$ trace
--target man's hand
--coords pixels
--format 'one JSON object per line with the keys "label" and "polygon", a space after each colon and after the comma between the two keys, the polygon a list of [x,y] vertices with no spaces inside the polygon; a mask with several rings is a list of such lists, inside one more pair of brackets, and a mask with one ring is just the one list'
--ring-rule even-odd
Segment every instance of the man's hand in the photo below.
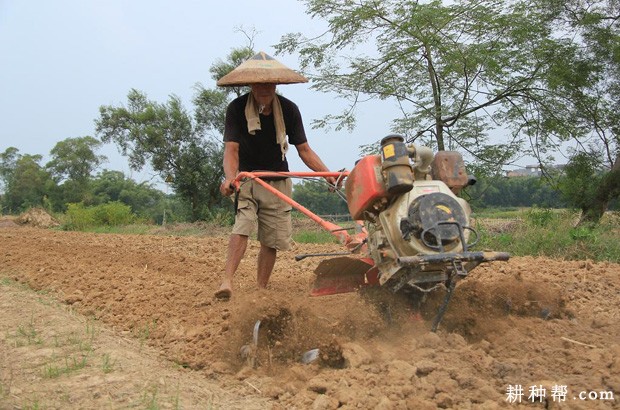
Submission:
{"label": "man's hand", "polygon": [[220,186],[220,191],[222,195],[227,197],[232,195],[234,193],[235,189],[234,185],[233,184],[234,179],[225,179],[223,183]]}
{"label": "man's hand", "polygon": [[337,179],[333,177],[327,177],[324,179],[328,182],[329,186],[329,192],[333,192],[340,189],[342,186],[342,179]]}

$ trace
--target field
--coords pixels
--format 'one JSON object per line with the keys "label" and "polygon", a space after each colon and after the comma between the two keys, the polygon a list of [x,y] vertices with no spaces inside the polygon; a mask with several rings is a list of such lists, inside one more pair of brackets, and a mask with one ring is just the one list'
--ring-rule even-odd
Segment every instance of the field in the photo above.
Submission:
{"label": "field", "polygon": [[[228,239],[219,232],[195,236],[102,234],[59,231],[0,223],[0,409],[135,408],[232,409],[299,409],[570,408],[594,409],[620,408],[620,264],[522,257],[479,267],[460,283],[437,334],[428,329],[443,295],[440,290],[423,305],[421,315],[415,315],[408,300],[376,290],[317,298],[307,296],[318,257],[295,262],[295,254],[342,251],[338,244],[296,244],[291,251],[280,253],[268,290],[255,290],[256,242],[252,241],[236,276],[236,294],[226,303],[211,297],[219,285]],[[311,349],[319,349],[319,360],[303,365],[302,354]],[[258,344],[253,348],[253,329],[259,319]],[[530,387],[545,388],[545,393],[530,397]],[[239,352],[255,350],[255,354],[242,358]]]}

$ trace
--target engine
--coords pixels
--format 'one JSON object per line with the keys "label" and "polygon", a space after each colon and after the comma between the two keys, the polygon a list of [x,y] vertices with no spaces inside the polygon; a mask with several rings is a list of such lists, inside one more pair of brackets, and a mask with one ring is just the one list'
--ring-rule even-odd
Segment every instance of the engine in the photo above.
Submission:
{"label": "engine", "polygon": [[368,233],[368,250],[378,269],[380,285],[387,285],[395,291],[408,284],[417,287],[448,280],[451,274],[465,275],[467,271],[486,259],[482,252],[470,252],[469,248],[477,239],[477,235],[470,225],[471,208],[465,200],[457,196],[461,189],[470,183],[461,154],[443,151],[434,155],[430,149],[413,145],[407,147],[402,136],[391,135],[381,140],[381,155],[367,156],[358,161],[347,179],[345,189],[350,213],[355,220],[364,220]]}

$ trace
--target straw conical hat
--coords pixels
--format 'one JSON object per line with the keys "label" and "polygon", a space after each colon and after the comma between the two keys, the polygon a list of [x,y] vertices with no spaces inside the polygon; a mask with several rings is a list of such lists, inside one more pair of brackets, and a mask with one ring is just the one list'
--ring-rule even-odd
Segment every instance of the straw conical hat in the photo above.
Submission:
{"label": "straw conical hat", "polygon": [[283,84],[301,83],[308,82],[308,79],[282,64],[272,57],[261,51],[241,64],[232,71],[217,81],[217,86],[240,86],[260,83]]}

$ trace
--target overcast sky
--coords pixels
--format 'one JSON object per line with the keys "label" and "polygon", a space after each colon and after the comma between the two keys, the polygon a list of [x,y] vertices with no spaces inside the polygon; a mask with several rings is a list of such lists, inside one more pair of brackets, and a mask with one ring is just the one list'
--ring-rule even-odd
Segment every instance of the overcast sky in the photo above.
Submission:
{"label": "overcast sky", "polygon": [[[49,152],[59,140],[95,134],[95,122],[100,105],[124,105],[129,89],[134,88],[146,93],[150,99],[164,103],[171,94],[179,95],[187,109],[193,109],[191,102],[196,82],[208,88],[216,87],[208,70],[215,61],[225,58],[232,48],[246,45],[246,39],[236,28],[255,29],[258,33],[254,39],[256,51],[263,50],[291,68],[298,69],[297,56],[276,56],[273,47],[285,33],[300,31],[308,36],[325,30],[325,22],[310,19],[302,2],[291,0],[217,2],[193,0],[0,0],[0,152],[13,145],[23,154],[42,154],[46,163]],[[310,144],[330,169],[352,168],[359,155],[359,145],[376,141],[388,134],[390,121],[398,113],[387,102],[366,103],[359,112],[360,122],[355,132],[329,132],[311,129],[310,121],[326,114],[339,112],[347,105],[333,96],[310,90],[310,84],[281,85],[278,91],[298,104],[303,116]],[[108,144],[100,151],[110,159],[103,167],[120,171],[140,182],[151,180],[153,173],[149,171],[132,172],[113,144]],[[294,149],[289,154],[290,170],[307,171]]]}

